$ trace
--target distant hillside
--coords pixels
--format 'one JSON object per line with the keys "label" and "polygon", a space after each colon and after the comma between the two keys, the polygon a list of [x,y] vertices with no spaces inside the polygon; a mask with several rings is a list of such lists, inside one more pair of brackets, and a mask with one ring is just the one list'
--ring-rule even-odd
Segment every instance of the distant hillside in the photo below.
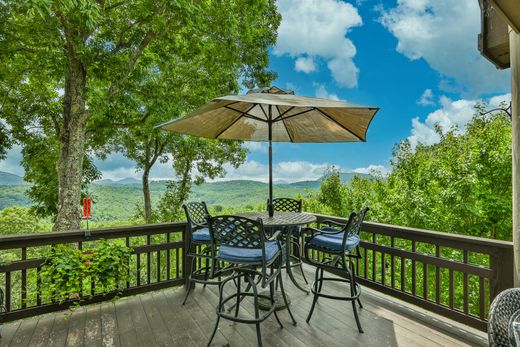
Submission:
{"label": "distant hillside", "polygon": [[[89,190],[93,197],[93,213],[95,218],[100,221],[129,220],[134,214],[136,205],[142,203],[141,181],[133,178],[127,178],[117,181],[107,179],[97,181],[90,185]],[[199,186],[193,186],[189,200],[202,200],[211,205],[219,205],[223,207],[237,208],[249,206],[255,207],[266,202],[268,194],[268,187],[267,183],[249,180],[234,180],[228,181],[205,183]],[[25,194],[28,185],[18,176],[4,173],[1,177],[9,177],[9,180],[5,179],[4,187],[0,188],[0,209],[15,205],[30,206],[31,202]],[[322,179],[307,181],[273,184],[274,196],[295,197],[299,195],[304,196],[319,189]],[[166,181],[152,181],[150,187],[153,203],[157,202],[166,189]],[[350,181],[355,174],[344,172],[341,176],[343,182]]]}
{"label": "distant hillside", "polygon": [[0,185],[5,185],[9,186],[18,185],[27,185],[27,184],[23,179],[23,178],[17,175],[5,172],[0,171]]}

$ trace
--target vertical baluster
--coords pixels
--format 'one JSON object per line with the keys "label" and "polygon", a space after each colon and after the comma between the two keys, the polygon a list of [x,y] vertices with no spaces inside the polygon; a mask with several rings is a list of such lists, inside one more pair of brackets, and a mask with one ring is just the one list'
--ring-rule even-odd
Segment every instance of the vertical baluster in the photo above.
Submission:
{"label": "vertical baluster", "polygon": [[[26,308],[27,304],[26,305],[27,291],[27,270],[22,268],[21,273],[21,306],[22,308]],[[21,260],[26,260],[27,258],[27,250],[24,246],[21,250]]]}
{"label": "vertical baluster", "polygon": [[360,268],[360,264],[361,248],[357,246],[356,253],[358,257],[356,259],[356,276],[360,276],[361,275]]}
{"label": "vertical baluster", "polygon": [[[147,251],[147,269],[146,267],[147,273],[147,284],[150,284],[151,282],[151,252],[149,251]],[[150,245],[151,243],[151,235],[147,235],[147,245]]]}
{"label": "vertical baluster", "polygon": [[[80,280],[79,287],[80,296],[83,296],[83,280]],[[82,248],[82,242],[80,241],[79,240],[77,244],[78,250],[80,250],[81,252]]]}
{"label": "vertical baluster", "polygon": [[160,253],[159,249],[156,253],[157,257],[157,282],[160,282],[161,277],[160,274],[161,270],[160,263]]}
{"label": "vertical baluster", "polygon": [[[467,273],[463,273],[463,313],[468,314],[468,306],[469,301],[468,294],[468,275]],[[463,254],[463,261],[466,265],[468,262],[468,251],[464,249]]]}
{"label": "vertical baluster", "polygon": [[[376,279],[376,251],[374,250],[372,250],[372,279],[375,283]],[[376,244],[376,235],[374,232],[372,235],[372,243],[375,244]]]}
{"label": "vertical baluster", "polygon": [[[441,281],[440,271],[440,267],[436,265],[435,269],[436,273],[435,275],[436,279],[435,286],[435,300],[438,305],[440,302]],[[437,258],[440,258],[440,247],[439,245],[435,245],[435,253]]]}
{"label": "vertical baluster", "polygon": [[385,258],[385,254],[383,251],[381,254],[381,282],[384,287],[386,280],[385,282],[386,270]]}
{"label": "vertical baluster", "polygon": [[136,253],[137,260],[136,267],[137,267],[136,271],[137,281],[137,287],[139,287],[141,283],[141,270],[140,272],[141,266],[141,255],[139,252],[137,255]]}
{"label": "vertical baluster", "polygon": [[423,262],[423,297],[426,301],[428,298],[428,264]]}
{"label": "vertical baluster", "polygon": [[176,279],[180,278],[180,274],[179,272],[180,268],[179,263],[179,248],[175,249],[176,266],[176,273],[175,277]]}
{"label": "vertical baluster", "polygon": [[366,280],[368,277],[368,249],[366,248],[364,248],[364,276]]}
{"label": "vertical baluster", "polygon": [[449,269],[449,306],[452,310],[454,307],[454,271],[451,269]]}
{"label": "vertical baluster", "polygon": [[[394,288],[395,288],[395,257],[392,253],[390,257],[391,265],[391,269],[390,267],[391,275],[391,287]],[[391,240],[391,247],[392,249],[395,248],[395,239],[392,235]]]}
{"label": "vertical baluster", "polygon": [[[125,241],[126,247],[130,247],[130,238],[127,236],[125,239]],[[130,288],[130,283],[128,279],[126,282],[126,287],[127,289]],[[128,268],[128,275],[130,275],[130,265]],[[129,261],[129,266],[130,264],[130,259]]]}
{"label": "vertical baluster", "polygon": [[11,309],[11,272],[9,271],[5,273],[5,307],[7,312],[9,312]]}
{"label": "vertical baluster", "polygon": [[[171,266],[170,262],[171,256],[171,249],[167,249],[166,252],[166,279],[169,280],[170,280],[171,276],[170,272],[171,270]],[[166,235],[166,242],[169,243],[170,243],[170,235],[169,231]]]}
{"label": "vertical baluster", "polygon": [[485,296],[484,278],[480,276],[479,277],[479,314],[480,318],[484,320],[486,318],[485,315],[485,302],[486,294]]}
{"label": "vertical baluster", "polygon": [[[416,256],[412,255],[412,286],[411,291],[413,296],[417,295],[416,294],[416,264],[415,257]],[[414,240],[412,240],[412,253],[416,253],[416,241]]]}
{"label": "vertical baluster", "polygon": [[401,270],[400,275],[401,287],[401,291],[404,292],[405,290],[406,285],[405,284],[405,264],[406,262],[404,257],[400,257],[400,259],[401,265],[400,263]]}
{"label": "vertical baluster", "polygon": [[37,274],[36,281],[36,302],[37,306],[41,306],[42,302],[41,301],[41,294],[40,296],[41,288],[41,277],[40,279],[41,266],[38,266],[36,270],[36,276]]}

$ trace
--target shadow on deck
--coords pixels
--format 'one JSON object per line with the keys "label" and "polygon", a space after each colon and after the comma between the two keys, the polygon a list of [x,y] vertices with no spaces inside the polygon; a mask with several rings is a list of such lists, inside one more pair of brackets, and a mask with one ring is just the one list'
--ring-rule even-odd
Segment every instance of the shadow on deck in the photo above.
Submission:
{"label": "shadow on deck", "polygon": [[[1,328],[0,346],[205,346],[214,325],[217,294],[215,286],[204,288],[198,285],[185,306],[181,305],[184,293],[184,288],[168,289],[122,299],[34,317],[5,324]],[[320,299],[310,324],[305,322],[313,297],[301,292],[286,278],[285,283],[292,300],[291,309],[298,323],[293,327],[286,312],[281,311],[280,317],[285,327],[280,330],[273,315],[261,325],[263,341],[265,346],[434,346],[486,345],[485,334],[377,293],[363,288],[362,300],[365,307],[359,312],[365,334],[358,334],[350,303]],[[213,341],[213,346],[256,346],[256,335],[254,326],[221,320],[218,333]],[[251,303],[246,300],[241,307],[241,313],[251,314]],[[328,288],[331,293],[345,290],[339,284],[331,283]],[[313,278],[311,266],[305,266],[307,278]]]}

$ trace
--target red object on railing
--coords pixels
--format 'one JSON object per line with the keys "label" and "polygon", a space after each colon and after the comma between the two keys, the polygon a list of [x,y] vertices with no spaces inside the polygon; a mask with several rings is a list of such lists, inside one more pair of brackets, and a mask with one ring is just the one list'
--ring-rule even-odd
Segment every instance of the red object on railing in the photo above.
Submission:
{"label": "red object on railing", "polygon": [[86,220],[90,220],[92,218],[91,213],[91,205],[92,201],[90,196],[86,196],[83,200],[83,212],[82,219]]}

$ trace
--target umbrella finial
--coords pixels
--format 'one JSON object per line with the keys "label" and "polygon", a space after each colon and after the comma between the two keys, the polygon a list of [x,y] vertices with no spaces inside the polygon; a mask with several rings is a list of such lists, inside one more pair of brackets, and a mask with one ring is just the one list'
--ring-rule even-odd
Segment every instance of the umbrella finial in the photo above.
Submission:
{"label": "umbrella finial", "polygon": [[247,92],[247,94],[256,93],[279,94],[286,94],[295,95],[294,91],[290,90],[283,89],[275,86],[271,86],[271,87],[258,88],[252,89]]}

